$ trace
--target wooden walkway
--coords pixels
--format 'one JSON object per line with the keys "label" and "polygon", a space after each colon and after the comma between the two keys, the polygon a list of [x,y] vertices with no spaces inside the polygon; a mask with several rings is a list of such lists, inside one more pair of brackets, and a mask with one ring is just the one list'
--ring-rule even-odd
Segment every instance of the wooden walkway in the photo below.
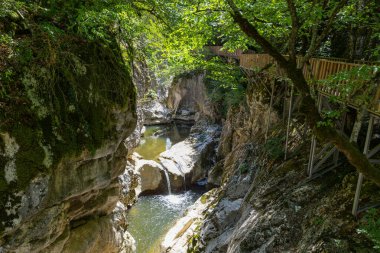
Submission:
{"label": "wooden walkway", "polygon": [[[349,62],[345,59],[333,58],[311,58],[308,63],[303,66],[303,73],[306,79],[314,82],[327,79],[327,78],[340,72],[352,70],[353,68],[365,65],[380,65],[380,63],[377,63],[361,61]],[[241,68],[247,69],[264,68],[270,64],[274,67],[269,68],[268,71],[273,74],[280,77],[286,77],[284,71],[279,67],[277,65],[274,59],[269,54],[246,54],[241,50],[237,50],[234,52],[230,52],[222,50],[222,46],[208,46],[209,50],[214,54],[220,56],[237,59]],[[377,88],[373,95],[374,97],[370,106],[368,109],[373,114],[380,116],[380,85],[377,83]],[[340,90],[320,85],[318,88],[319,92],[324,93],[325,96],[329,97],[334,96],[338,98],[341,98]],[[353,101],[343,101],[355,109],[356,105]],[[350,80],[341,80],[335,85],[342,86]],[[302,58],[296,59],[299,65],[301,62]],[[355,92],[360,93],[360,90]]]}
{"label": "wooden walkway", "polygon": [[[361,84],[368,86],[375,85],[371,90],[370,96],[374,96],[366,109],[369,113],[370,117],[368,124],[366,138],[363,150],[363,153],[367,156],[371,163],[380,164],[380,159],[372,159],[380,150],[380,144],[371,147],[371,143],[375,118],[380,119],[380,83],[360,83],[356,90],[341,94],[348,82],[366,82],[353,74],[348,78],[337,79],[333,86],[327,86],[318,81],[325,80],[332,76],[341,72],[346,72],[358,67],[366,65],[380,65],[380,63],[367,62],[361,61],[350,62],[344,59],[330,58],[311,58],[308,63],[303,66],[303,73],[309,84],[316,88],[318,94],[317,105],[319,111],[322,111],[324,104],[329,106],[329,98],[334,97],[337,101],[358,111],[360,106],[356,102],[355,98],[365,92]],[[279,67],[271,56],[266,54],[243,53],[242,49],[234,52],[230,52],[222,50],[222,46],[209,46],[208,48],[213,54],[224,57],[233,58],[239,61],[240,67],[246,71],[263,68],[269,66],[266,71],[278,77],[286,77],[284,71]],[[311,142],[309,161],[307,168],[307,172],[309,176],[309,180],[319,177],[341,165],[339,161],[339,152],[332,144],[322,145],[317,153],[317,138],[313,136]],[[351,214],[355,215],[371,207],[379,207],[380,203],[360,207],[360,198],[362,185],[364,177],[362,173],[359,174],[356,191]],[[287,102],[289,105],[287,119],[287,130],[285,148],[285,161],[287,156],[289,132],[291,121],[293,94],[293,86],[291,86],[290,95]],[[346,121],[344,114],[339,124],[342,132]],[[273,93],[273,85],[272,87],[272,94],[270,108],[272,107]],[[296,62],[300,65],[302,58],[298,58]],[[284,95],[285,105],[288,96]],[[358,122],[363,119],[357,119]]]}

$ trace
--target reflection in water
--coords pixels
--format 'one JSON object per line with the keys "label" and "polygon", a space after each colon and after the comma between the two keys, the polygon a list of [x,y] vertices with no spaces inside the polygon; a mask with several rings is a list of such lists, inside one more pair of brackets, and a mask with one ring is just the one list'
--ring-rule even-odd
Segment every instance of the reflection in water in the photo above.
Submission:
{"label": "reflection in water", "polygon": [[136,240],[137,253],[154,253],[159,252],[159,245],[161,240],[164,235],[179,217],[183,216],[183,211],[189,206],[194,203],[201,194],[193,191],[188,191],[182,194],[162,195],[144,196],[139,198],[138,202],[132,207],[128,213],[127,218],[129,223],[128,230]]}
{"label": "reflection in water", "polygon": [[139,146],[134,151],[138,153],[145,159],[150,160],[155,160],[158,158],[159,154],[170,148],[173,145],[185,139],[189,135],[190,131],[190,127],[185,125],[171,125],[170,127],[164,126],[147,126],[144,134],[144,138],[141,141]]}

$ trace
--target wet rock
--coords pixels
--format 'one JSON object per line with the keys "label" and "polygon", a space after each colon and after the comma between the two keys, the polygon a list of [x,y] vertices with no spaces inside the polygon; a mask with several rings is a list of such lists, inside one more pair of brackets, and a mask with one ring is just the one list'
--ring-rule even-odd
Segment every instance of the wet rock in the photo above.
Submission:
{"label": "wet rock", "polygon": [[211,204],[215,200],[211,191],[205,194],[201,197],[191,206],[185,211],[186,215],[178,220],[174,226],[167,232],[161,244],[160,249],[161,252],[170,253],[187,253],[187,247],[184,247],[189,241],[199,227],[201,223],[204,213],[212,210]]}
{"label": "wet rock", "polygon": [[140,178],[141,186],[141,193],[148,192],[156,192],[163,191],[163,189],[165,189],[166,182],[164,182],[163,171],[163,167],[158,163],[154,161],[150,160],[139,160],[136,164],[135,169],[138,174]]}
{"label": "wet rock", "polygon": [[202,133],[192,133],[189,138],[172,146],[170,149],[160,154],[159,159],[160,163],[169,174],[172,187],[175,190],[183,189],[187,185],[193,184],[198,180],[207,177],[208,169],[212,166],[214,162],[213,158],[218,137],[221,129],[215,124],[204,129]]}

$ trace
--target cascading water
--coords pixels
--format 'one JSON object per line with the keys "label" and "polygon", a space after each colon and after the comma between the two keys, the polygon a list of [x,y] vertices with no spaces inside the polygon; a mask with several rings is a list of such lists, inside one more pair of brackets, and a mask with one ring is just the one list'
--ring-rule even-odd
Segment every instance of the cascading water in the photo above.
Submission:
{"label": "cascading water", "polygon": [[171,140],[169,139],[171,138],[166,138],[166,150],[169,150],[171,148],[172,144]]}
{"label": "cascading water", "polygon": [[[164,170],[165,175],[167,183],[168,193],[169,195],[173,194],[171,192],[171,188],[170,179],[168,173],[168,171],[166,170]],[[169,150],[171,148],[172,144],[171,140],[169,139],[171,138],[166,138],[166,150]]]}
{"label": "cascading water", "polygon": [[170,179],[167,171],[165,169],[164,171],[167,183],[168,193],[169,195],[173,194],[171,192],[171,188]]}

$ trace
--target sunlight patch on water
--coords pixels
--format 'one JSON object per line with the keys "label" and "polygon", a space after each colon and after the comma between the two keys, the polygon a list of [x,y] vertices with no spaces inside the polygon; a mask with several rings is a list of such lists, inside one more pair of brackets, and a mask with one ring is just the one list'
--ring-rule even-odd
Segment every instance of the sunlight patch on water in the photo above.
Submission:
{"label": "sunlight patch on water", "polygon": [[[140,145],[134,150],[139,154],[146,160],[156,160],[160,154],[168,149],[173,145],[185,139],[189,135],[190,131],[190,127],[182,125],[173,125],[169,127],[167,126],[147,126],[143,137],[140,142]],[[160,134],[155,136],[158,132],[163,132]]]}

